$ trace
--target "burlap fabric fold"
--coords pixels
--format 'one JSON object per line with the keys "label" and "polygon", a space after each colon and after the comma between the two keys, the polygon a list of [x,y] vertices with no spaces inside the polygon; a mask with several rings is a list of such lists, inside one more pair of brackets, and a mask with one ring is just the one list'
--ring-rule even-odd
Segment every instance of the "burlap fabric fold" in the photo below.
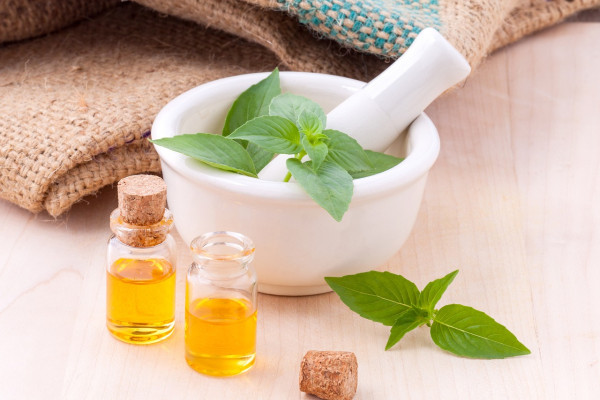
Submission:
{"label": "burlap fabric fold", "polygon": [[161,171],[157,156],[147,139],[153,118],[163,105],[181,92],[207,81],[236,74],[280,68],[338,74],[367,80],[382,70],[390,60],[399,56],[424,27],[433,26],[441,32],[476,66],[488,53],[525,35],[557,22],[580,10],[600,5],[600,0],[549,1],[491,0],[454,1],[343,0],[138,0],[141,5],[121,3],[117,0],[10,0],[0,4],[0,71],[0,196],[33,212],[46,210],[53,216],[59,215],[84,196],[133,173]]}

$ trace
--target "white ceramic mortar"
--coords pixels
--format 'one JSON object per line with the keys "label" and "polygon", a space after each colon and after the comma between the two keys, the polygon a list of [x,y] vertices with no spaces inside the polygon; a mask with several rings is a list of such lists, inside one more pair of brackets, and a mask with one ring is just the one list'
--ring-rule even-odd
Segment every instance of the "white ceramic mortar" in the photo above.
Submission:
{"label": "white ceramic mortar", "polygon": [[[309,295],[330,291],[322,277],[352,274],[377,268],[394,255],[406,240],[415,221],[422,197],[428,172],[439,154],[439,139],[436,128],[426,115],[422,113],[388,150],[390,154],[407,157],[404,161],[388,171],[354,181],[354,195],[348,211],[341,222],[337,222],[321,208],[295,183],[265,181],[215,169],[185,156],[156,145],[167,187],[168,206],[173,213],[176,227],[183,239],[189,244],[193,238],[206,232],[223,230],[240,232],[250,237],[256,245],[255,265],[261,292],[279,295]],[[207,83],[182,94],[166,105],[157,116],[152,128],[152,138],[156,139],[186,133],[221,133],[227,111],[236,97],[249,86],[265,78],[267,73],[235,76]],[[283,71],[280,75],[282,91],[305,96],[319,103],[326,113],[363,86],[364,82],[331,75]]]}

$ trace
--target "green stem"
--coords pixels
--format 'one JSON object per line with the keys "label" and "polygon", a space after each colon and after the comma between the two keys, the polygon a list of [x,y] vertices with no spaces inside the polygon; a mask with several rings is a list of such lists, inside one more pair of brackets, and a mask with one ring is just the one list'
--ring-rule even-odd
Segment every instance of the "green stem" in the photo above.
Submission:
{"label": "green stem", "polygon": [[[302,151],[298,153],[293,157],[301,161],[303,157],[307,155],[306,151],[302,150]],[[283,182],[289,182],[292,176],[290,171],[289,170],[284,178]]]}

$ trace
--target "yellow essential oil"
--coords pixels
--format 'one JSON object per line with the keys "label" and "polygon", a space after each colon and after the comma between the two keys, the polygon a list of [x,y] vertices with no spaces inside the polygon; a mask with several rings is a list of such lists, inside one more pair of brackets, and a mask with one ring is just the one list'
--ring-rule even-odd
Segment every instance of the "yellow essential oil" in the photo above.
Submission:
{"label": "yellow essential oil", "polygon": [[139,344],[147,344],[154,343],[166,338],[173,332],[175,316],[175,270],[169,262],[163,259],[150,259],[146,260],[121,258],[114,262],[107,271],[107,328],[117,338],[125,342]]}
{"label": "yellow essential oil", "polygon": [[219,376],[226,376],[235,375],[246,371],[254,364],[256,347],[256,334],[257,312],[247,300],[236,298],[205,298],[188,302],[186,307],[185,326],[186,360],[193,369],[204,374]]}

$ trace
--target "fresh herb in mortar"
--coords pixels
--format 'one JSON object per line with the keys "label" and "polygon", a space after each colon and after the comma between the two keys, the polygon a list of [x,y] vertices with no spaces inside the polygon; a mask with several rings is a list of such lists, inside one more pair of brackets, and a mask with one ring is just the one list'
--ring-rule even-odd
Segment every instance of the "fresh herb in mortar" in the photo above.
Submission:
{"label": "fresh herb in mortar", "polygon": [[399,342],[406,333],[423,325],[429,326],[432,339],[441,348],[457,355],[474,358],[495,359],[530,354],[529,350],[506,328],[484,313],[467,306],[456,304],[447,305],[438,310],[434,308],[443,294],[458,273],[457,270],[441,278],[428,283],[423,291],[419,291],[416,285],[402,276],[386,272],[373,271],[340,277],[325,277],[326,281],[348,307],[363,317],[392,327],[389,339],[386,345],[386,351]]}
{"label": "fresh herb in mortar", "polygon": [[[170,138],[157,139],[150,142],[186,155],[216,168],[254,177],[271,161],[275,154],[288,154],[294,156],[286,161],[288,173],[283,181],[289,181],[292,176],[307,193],[336,220],[340,221],[348,208],[353,194],[353,180],[382,172],[397,165],[403,159],[381,153],[364,150],[355,139],[340,131],[326,129],[326,115],[318,104],[306,98],[288,93],[281,94],[279,73],[276,68],[268,77],[247,89],[234,102],[227,115],[222,135],[202,133],[180,135]],[[310,157],[309,161],[302,161],[305,156]]]}

